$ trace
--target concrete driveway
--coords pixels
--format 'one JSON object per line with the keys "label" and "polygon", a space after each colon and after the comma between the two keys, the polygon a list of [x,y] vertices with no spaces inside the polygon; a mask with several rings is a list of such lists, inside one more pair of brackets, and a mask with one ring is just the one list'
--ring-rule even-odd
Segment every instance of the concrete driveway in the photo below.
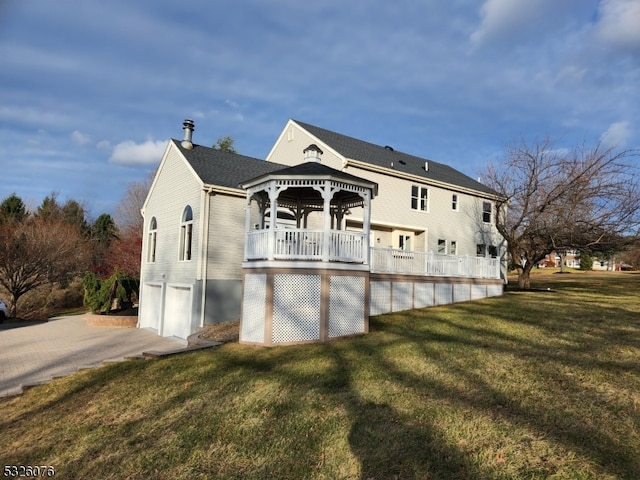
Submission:
{"label": "concrete driveway", "polygon": [[45,383],[56,377],[68,375],[82,369],[98,366],[107,361],[118,361],[131,356],[138,356],[147,351],[170,352],[187,347],[186,342],[173,339],[160,337],[152,332],[135,328],[103,327],[87,326],[84,315],[51,319],[47,322],[0,323],[0,397],[22,394],[23,387]]}

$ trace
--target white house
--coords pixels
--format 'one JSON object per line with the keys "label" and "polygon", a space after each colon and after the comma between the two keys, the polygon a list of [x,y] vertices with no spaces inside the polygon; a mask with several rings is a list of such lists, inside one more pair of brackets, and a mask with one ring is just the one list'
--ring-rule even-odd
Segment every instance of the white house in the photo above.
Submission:
{"label": "white house", "polygon": [[[159,335],[185,338],[202,325],[240,318],[243,300],[243,267],[255,272],[256,262],[272,261],[268,268],[284,266],[273,262],[306,262],[304,268],[329,268],[333,271],[350,268],[366,284],[366,315],[498,295],[502,292],[505,246],[494,225],[495,192],[449,166],[292,120],[288,121],[265,161],[216,150],[192,143],[193,121],[184,121],[185,140],[170,140],[142,210],[144,229],[139,326],[157,331]],[[301,182],[305,172],[321,176],[324,182],[333,182],[330,192],[348,192],[322,205],[301,207],[311,188],[294,201],[283,193],[294,191],[287,185],[264,190],[266,183],[285,182],[288,174]],[[338,250],[356,248],[340,257],[321,257],[322,238],[349,239],[339,243]],[[361,204],[347,193],[364,187],[370,194],[359,193]],[[319,166],[294,168],[308,162],[310,154]],[[252,343],[273,344],[266,339]],[[366,237],[360,245],[354,239]],[[309,235],[320,235],[312,242]]]}

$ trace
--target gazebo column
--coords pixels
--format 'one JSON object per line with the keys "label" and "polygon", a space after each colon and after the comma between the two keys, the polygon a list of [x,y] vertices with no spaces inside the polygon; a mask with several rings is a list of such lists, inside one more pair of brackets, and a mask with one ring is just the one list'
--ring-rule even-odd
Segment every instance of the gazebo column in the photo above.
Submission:
{"label": "gazebo column", "polygon": [[269,234],[268,235],[268,260],[274,260],[276,247],[276,233],[277,211],[277,200],[279,191],[276,187],[275,183],[272,182],[268,187],[268,191],[270,206]]}
{"label": "gazebo column", "polygon": [[302,218],[303,214],[302,209],[302,204],[300,200],[298,200],[296,206],[295,214],[296,224],[296,228],[300,229],[302,224]]}
{"label": "gazebo column", "polygon": [[[251,232],[251,208],[252,196],[248,194],[246,198],[245,215],[245,232]],[[249,242],[245,240],[244,245],[244,261],[248,261],[248,256]]]}
{"label": "gazebo column", "polygon": [[363,243],[363,257],[365,264],[370,265],[370,255],[371,249],[369,243],[370,243],[371,219],[371,192],[367,190],[363,192],[363,232],[364,236]]}
{"label": "gazebo column", "polygon": [[345,210],[342,201],[340,201],[337,206],[336,211],[335,209],[336,223],[336,230],[342,230],[343,228],[343,222]]}
{"label": "gazebo column", "polygon": [[331,226],[331,201],[333,194],[330,181],[325,181],[324,187],[322,189],[322,197],[324,202],[323,209],[323,232],[322,255],[322,261],[328,262],[330,257]]}
{"label": "gazebo column", "polygon": [[265,226],[266,211],[267,203],[264,199],[265,198],[261,198],[258,202],[259,208],[259,218],[258,229],[260,230],[264,230]]}

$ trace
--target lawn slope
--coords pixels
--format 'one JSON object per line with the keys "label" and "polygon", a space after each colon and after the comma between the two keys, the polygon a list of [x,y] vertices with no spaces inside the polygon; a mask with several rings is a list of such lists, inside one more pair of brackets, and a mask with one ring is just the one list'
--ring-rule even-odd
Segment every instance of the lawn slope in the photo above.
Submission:
{"label": "lawn slope", "polygon": [[640,478],[640,274],[534,275],[535,292],[511,292],[499,298],[373,317],[370,334],[319,345],[267,348],[228,344],[220,348],[156,361],[132,361],[83,372],[28,391],[22,396],[0,401],[0,457],[5,465],[52,465],[58,478],[89,479],[257,479],[261,478],[350,479],[455,479],[574,478],[589,479]]}

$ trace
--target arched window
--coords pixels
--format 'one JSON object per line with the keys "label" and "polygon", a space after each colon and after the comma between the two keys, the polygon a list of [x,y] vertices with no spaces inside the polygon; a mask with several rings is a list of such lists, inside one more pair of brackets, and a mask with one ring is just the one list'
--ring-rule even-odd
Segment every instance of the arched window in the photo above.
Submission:
{"label": "arched window", "polygon": [[193,222],[193,214],[192,209],[188,204],[183,211],[180,234],[180,254],[179,259],[182,261],[190,261],[192,254],[192,244]]}
{"label": "arched window", "polygon": [[156,260],[156,254],[157,232],[157,221],[155,217],[152,217],[149,226],[147,261],[150,263],[154,263]]}

